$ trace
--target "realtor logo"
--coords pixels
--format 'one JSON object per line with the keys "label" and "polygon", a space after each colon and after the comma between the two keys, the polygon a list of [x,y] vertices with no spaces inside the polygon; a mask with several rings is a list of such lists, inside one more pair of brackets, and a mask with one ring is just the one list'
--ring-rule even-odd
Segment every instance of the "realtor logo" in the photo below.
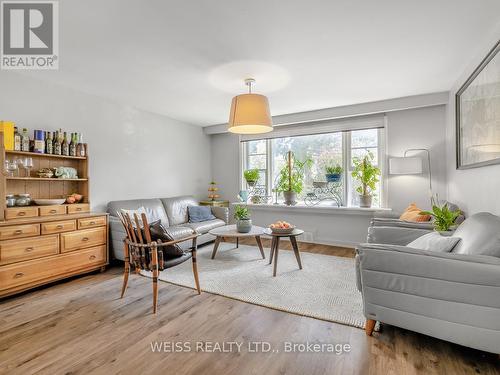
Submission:
{"label": "realtor logo", "polygon": [[58,69],[58,1],[1,1],[1,46],[0,67],[5,70],[14,69],[37,70]]}

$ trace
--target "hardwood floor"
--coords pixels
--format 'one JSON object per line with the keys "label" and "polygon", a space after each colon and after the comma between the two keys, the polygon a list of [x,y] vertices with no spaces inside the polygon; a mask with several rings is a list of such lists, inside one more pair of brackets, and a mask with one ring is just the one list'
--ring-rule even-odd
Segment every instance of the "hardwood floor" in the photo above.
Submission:
{"label": "hardwood floor", "polygon": [[[211,374],[415,374],[500,374],[500,361],[497,356],[462,347],[387,325],[372,337],[367,337],[363,330],[277,311],[206,293],[199,295],[193,290],[160,282],[159,295],[159,310],[156,316],[151,313],[151,280],[132,274],[124,299],[119,299],[122,279],[122,267],[113,267],[105,272],[77,278],[2,301],[0,305],[0,373],[5,374]],[[352,351],[339,355],[332,353],[288,353],[284,351],[285,342],[306,343],[350,344]],[[206,347],[212,342],[242,342],[241,352],[213,353],[196,351],[197,342]],[[173,353],[165,352],[153,352],[151,346],[153,342],[190,343],[191,351]],[[302,251],[314,251],[344,256],[353,256],[353,250],[300,244]],[[249,342],[267,342],[279,352],[250,352],[247,346]]]}

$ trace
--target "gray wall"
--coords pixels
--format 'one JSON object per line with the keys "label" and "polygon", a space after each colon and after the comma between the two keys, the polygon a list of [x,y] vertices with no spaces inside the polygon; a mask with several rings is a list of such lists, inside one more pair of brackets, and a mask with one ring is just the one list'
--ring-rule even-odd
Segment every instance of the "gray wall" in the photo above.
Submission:
{"label": "gray wall", "polygon": [[205,197],[210,177],[210,137],[204,134],[202,128],[112,102],[108,100],[9,72],[0,72],[0,119],[14,121],[20,127],[27,127],[32,135],[32,129],[56,130],[61,127],[65,130],[83,132],[84,140],[89,144],[90,162],[90,189],[92,207],[97,210],[103,210],[108,201],[112,200],[193,194],[199,197]]}
{"label": "gray wall", "polygon": [[490,50],[500,38],[500,22],[496,31],[491,35],[485,36],[483,44],[474,51],[469,51],[472,57],[470,63],[463,73],[456,81],[453,88],[450,93],[447,117],[447,143],[448,165],[447,175],[448,185],[448,194],[451,201],[458,203],[461,208],[465,210],[468,215],[483,211],[491,212],[496,214],[500,214],[500,201],[498,198],[500,187],[500,164],[465,170],[456,170],[456,158],[455,154],[456,150],[455,111],[455,94],[460,87],[480,63]]}

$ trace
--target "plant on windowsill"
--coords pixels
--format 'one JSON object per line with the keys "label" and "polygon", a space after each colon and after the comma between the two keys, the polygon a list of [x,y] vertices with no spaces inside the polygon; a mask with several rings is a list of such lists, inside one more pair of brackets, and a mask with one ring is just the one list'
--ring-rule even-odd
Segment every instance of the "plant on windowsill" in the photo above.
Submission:
{"label": "plant on windowsill", "polygon": [[249,233],[252,227],[252,221],[251,221],[249,209],[247,207],[240,205],[236,205],[238,206],[235,206],[234,218],[236,219],[236,227],[238,232],[243,233]]}
{"label": "plant on windowsill", "polygon": [[244,171],[244,177],[249,187],[254,187],[259,179],[259,169],[255,168],[256,169],[249,169]]}
{"label": "plant on windowsill", "polygon": [[360,207],[367,208],[371,207],[372,202],[373,192],[376,188],[376,184],[378,183],[380,174],[380,169],[373,165],[374,155],[370,151],[363,158],[355,157],[353,159],[353,170],[351,173],[352,177],[360,182],[361,186],[357,187],[356,190],[359,195]]}
{"label": "plant on windowsill", "polygon": [[326,172],[325,176],[328,183],[329,182],[339,182],[341,179],[343,171],[343,168],[338,164],[334,165],[336,166],[326,166],[325,170]]}
{"label": "plant on windowsill", "polygon": [[446,202],[444,205],[440,207],[434,204],[431,211],[423,211],[418,214],[423,215],[431,215],[434,219],[433,224],[435,231],[439,232],[442,236],[447,236],[451,235],[456,227],[455,222],[457,218],[461,215],[461,210],[450,210]]}
{"label": "plant on windowsill", "polygon": [[290,150],[285,158],[287,164],[280,171],[276,189],[277,192],[282,192],[285,200],[285,205],[294,205],[297,203],[296,196],[302,192],[304,185],[304,174],[306,167],[310,167],[312,164],[312,159],[307,159],[304,161],[300,161],[296,159],[293,153]]}

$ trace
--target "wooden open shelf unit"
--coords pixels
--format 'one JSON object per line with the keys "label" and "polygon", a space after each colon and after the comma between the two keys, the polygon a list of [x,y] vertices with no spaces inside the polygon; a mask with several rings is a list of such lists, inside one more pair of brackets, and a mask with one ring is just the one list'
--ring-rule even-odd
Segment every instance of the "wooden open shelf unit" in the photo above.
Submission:
{"label": "wooden open shelf unit", "polygon": [[[32,199],[43,198],[64,198],[68,195],[75,193],[81,194],[83,197],[82,203],[89,203],[89,194],[88,157],[77,157],[7,150],[3,147],[3,134],[0,133],[0,165],[2,169],[0,180],[0,195],[2,198],[0,205],[0,220],[5,220],[6,203],[4,198],[8,194],[16,194],[29,193]],[[78,179],[41,178],[37,177],[38,170],[42,168],[54,168],[62,166],[71,167],[76,168]],[[30,176],[26,176],[26,170],[20,169],[15,176],[7,176],[4,170],[4,160],[21,159],[27,157],[32,157],[33,163],[33,167],[30,172]]]}

